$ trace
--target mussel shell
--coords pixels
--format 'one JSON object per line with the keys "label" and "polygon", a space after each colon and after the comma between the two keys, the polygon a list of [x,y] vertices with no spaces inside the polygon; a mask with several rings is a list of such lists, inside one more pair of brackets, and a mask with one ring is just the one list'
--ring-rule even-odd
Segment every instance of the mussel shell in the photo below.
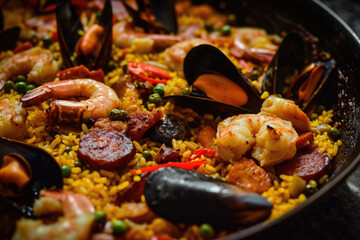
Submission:
{"label": "mussel shell", "polygon": [[0,31],[2,31],[4,27],[4,18],[1,8],[0,9]]}
{"label": "mussel shell", "polygon": [[229,228],[243,226],[257,223],[265,219],[270,215],[272,207],[271,203],[257,193],[246,191],[232,184],[222,181],[216,180],[201,174],[195,172],[177,168],[161,168],[150,175],[145,184],[144,193],[148,206],[158,215],[168,220],[176,222],[193,224],[210,223],[215,226]]}
{"label": "mussel shell", "polygon": [[175,7],[175,1],[173,0],[152,0],[151,2],[153,6],[153,12],[156,18],[156,21],[162,25],[169,33],[174,33],[175,35],[178,31],[178,27],[176,15],[174,5]]}
{"label": "mussel shell", "polygon": [[226,104],[207,98],[198,97],[194,96],[178,95],[172,95],[170,96],[166,96],[162,99],[172,102],[176,105],[182,106],[184,108],[191,108],[195,111],[201,114],[207,113],[224,118],[240,114],[253,113],[258,113],[244,108]]}
{"label": "mussel shell", "polygon": [[20,34],[21,29],[19,28],[21,27],[14,27],[10,28],[1,32],[0,33],[0,51],[2,51],[9,50],[14,48]]}
{"label": "mussel shell", "polygon": [[5,138],[0,137],[0,162],[2,166],[2,160],[4,156],[10,153],[14,153],[18,154],[24,158],[29,164],[31,168],[32,174],[32,178],[28,187],[24,191],[24,196],[17,198],[7,198],[8,201],[18,210],[28,217],[32,217],[32,207],[34,198],[38,197],[39,193],[42,189],[49,189],[53,187],[60,189],[63,187],[63,177],[59,166],[49,153],[39,148],[22,143],[14,140],[10,140]]}
{"label": "mussel shell", "polygon": [[262,104],[262,101],[259,95],[259,93],[255,88],[250,82],[222,52],[214,46],[205,44],[192,48],[186,56],[184,60],[184,70],[185,78],[191,86],[201,74],[208,73],[220,74],[235,82],[237,84],[247,93],[248,97],[248,102],[241,108],[248,109],[253,112],[259,112]]}
{"label": "mussel shell", "polygon": [[292,76],[296,73],[300,73],[303,67],[304,63],[305,53],[304,54],[305,48],[304,43],[301,36],[296,33],[288,33],[284,38],[279,46],[277,51],[269,65],[264,77],[261,92],[267,91],[271,94],[283,94],[283,90],[289,85],[285,81],[287,77]]}
{"label": "mussel shell", "polygon": [[88,57],[78,56],[78,62],[73,62],[71,59],[75,52],[76,46],[81,37],[78,31],[83,31],[83,27],[70,0],[57,0],[56,8],[57,28],[58,36],[60,45],[60,49],[65,67],[69,68],[78,65],[83,64],[90,69],[106,69],[109,60],[111,55],[112,41],[112,8],[110,0],[106,1],[102,12],[101,17],[99,22],[104,28],[105,35],[103,40],[101,50],[99,54],[95,59],[94,63],[90,62]]}

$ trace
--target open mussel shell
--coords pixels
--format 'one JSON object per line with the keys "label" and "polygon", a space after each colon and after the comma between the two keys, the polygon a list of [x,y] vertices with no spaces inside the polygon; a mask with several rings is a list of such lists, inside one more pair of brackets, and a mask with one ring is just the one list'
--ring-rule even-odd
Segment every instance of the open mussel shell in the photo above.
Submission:
{"label": "open mussel shell", "polygon": [[21,196],[13,197],[3,196],[9,203],[26,216],[32,217],[33,211],[32,207],[34,199],[37,198],[41,190],[53,188],[61,189],[63,186],[63,177],[59,166],[49,153],[39,148],[16,141],[0,137],[0,164],[3,165],[3,158],[6,156],[15,156],[22,159],[27,162],[31,169],[31,178],[29,184],[22,190]]}
{"label": "open mussel shell", "polygon": [[153,11],[156,18],[156,21],[162,25],[169,33],[175,33],[175,35],[178,31],[178,27],[176,15],[174,5],[175,7],[175,1],[173,0],[152,0],[151,2],[153,6]]}
{"label": "open mussel shell", "polygon": [[184,70],[185,78],[191,86],[197,79],[201,75],[207,73],[211,73],[218,74],[224,76],[238,85],[245,91],[248,96],[248,100],[246,104],[241,107],[253,112],[259,112],[262,104],[262,101],[257,90],[255,88],[250,82],[222,52],[222,51],[211,45],[203,44],[205,45],[200,45],[191,49],[184,59]]}
{"label": "open mussel shell", "polygon": [[222,181],[216,180],[201,174],[195,172],[177,168],[161,168],[150,175],[147,180],[145,185],[144,192],[147,203],[151,210],[161,217],[174,222],[196,224],[209,223],[217,227],[233,228],[257,223],[267,218],[271,214],[272,204],[260,195],[256,193],[244,190],[232,184]]}
{"label": "open mussel shell", "polygon": [[207,113],[224,118],[240,114],[253,113],[258,113],[248,109],[218,102],[214,100],[208,98],[204,98],[195,96],[177,95],[173,95],[169,96],[165,96],[163,99],[166,101],[172,102],[176,105],[181,106],[185,108],[190,108],[194,109],[197,113],[203,114]]}
{"label": "open mussel shell", "polygon": [[283,94],[283,90],[290,85],[285,82],[289,77],[293,76],[297,73],[298,75],[303,68],[305,55],[304,54],[305,48],[304,43],[301,36],[296,33],[288,33],[284,38],[279,46],[277,51],[269,65],[264,77],[261,92],[267,91],[271,94]]}
{"label": "open mussel shell", "polygon": [[111,55],[112,41],[112,8],[110,0],[107,0],[104,6],[99,23],[104,29],[105,35],[101,43],[101,51],[94,61],[88,57],[78,56],[77,62],[73,62],[71,58],[75,54],[76,46],[82,36],[78,33],[83,31],[83,27],[70,0],[57,0],[56,7],[57,29],[61,53],[65,67],[69,68],[82,64],[86,66],[90,69],[106,69],[109,60]]}

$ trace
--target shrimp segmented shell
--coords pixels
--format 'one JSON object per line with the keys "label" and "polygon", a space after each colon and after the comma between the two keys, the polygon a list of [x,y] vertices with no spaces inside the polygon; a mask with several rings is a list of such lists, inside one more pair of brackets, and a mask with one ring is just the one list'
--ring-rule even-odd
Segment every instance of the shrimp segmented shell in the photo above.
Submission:
{"label": "shrimp segmented shell", "polygon": [[50,107],[47,110],[48,118],[50,122],[63,123],[80,123],[85,118],[97,119],[100,118],[107,117],[111,110],[118,107],[120,103],[120,101],[114,90],[108,86],[100,82],[90,79],[76,79],[74,80],[64,80],[55,82],[51,82],[44,84],[30,92],[21,98],[21,102],[23,103],[23,107],[26,107],[38,104],[50,98],[63,99],[74,97],[88,97],[89,99],[79,102],[67,100],[55,100],[50,103]]}
{"label": "shrimp segmented shell", "polygon": [[5,59],[0,62],[0,88],[2,88],[4,82],[18,75],[24,75],[28,74],[27,77],[28,81],[40,85],[46,82],[53,81],[59,69],[57,64],[52,54],[49,50],[38,47],[35,47],[28,50],[18,53],[11,57]]}
{"label": "shrimp segmented shell", "polygon": [[289,121],[293,124],[294,128],[301,131],[309,131],[310,127],[310,121],[308,117],[299,107],[299,106],[294,103],[294,101],[278,97],[277,98],[274,94],[265,100],[262,105],[261,112],[265,112],[273,114],[281,118],[282,119]]}
{"label": "shrimp segmented shell", "polygon": [[260,162],[260,166],[272,166],[293,157],[296,153],[296,142],[298,138],[298,134],[292,126],[291,122],[283,120],[273,115],[264,113],[260,113],[258,114],[244,114],[227,118],[218,124],[217,133],[217,144],[218,152],[221,158],[226,161],[233,160],[239,160],[248,151],[252,149],[251,155]]}

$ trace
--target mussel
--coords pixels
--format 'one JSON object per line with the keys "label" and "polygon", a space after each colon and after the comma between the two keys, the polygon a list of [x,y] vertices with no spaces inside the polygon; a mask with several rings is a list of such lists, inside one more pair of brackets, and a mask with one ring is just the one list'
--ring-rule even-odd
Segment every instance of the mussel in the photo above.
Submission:
{"label": "mussel", "polygon": [[177,168],[161,168],[150,175],[145,184],[144,194],[148,205],[156,214],[170,221],[195,224],[210,223],[215,226],[229,228],[249,225],[257,223],[265,219],[270,215],[272,207],[271,203],[257,193],[246,191],[232,184],[223,181],[217,180],[195,172]]}
{"label": "mussel", "polygon": [[[82,41],[80,32],[83,32],[83,27],[72,5],[70,0],[57,0],[56,8],[57,28],[61,52],[64,64],[68,68],[83,64],[90,69],[106,69],[107,66],[110,59],[112,46],[112,23],[113,19],[111,1],[109,0],[106,1],[98,25],[95,24],[98,29],[96,34],[98,43],[95,45],[96,51],[86,54],[82,52],[75,58],[75,54],[78,47],[79,41]],[[71,58],[75,59],[73,62]]]}
{"label": "mussel", "polygon": [[0,161],[1,165],[0,172],[0,195],[19,211],[27,217],[32,217],[33,211],[32,209],[34,198],[38,197],[39,194],[42,189],[49,189],[54,187],[60,190],[63,186],[63,177],[59,166],[53,158],[45,151],[39,148],[20,142],[0,137]]}
{"label": "mussel", "polygon": [[300,105],[302,109],[306,111],[311,104],[312,100],[316,97],[325,84],[335,66],[336,63],[334,59],[330,59],[323,61],[314,62],[303,68],[306,61],[305,44],[301,36],[296,33],[289,33],[282,41],[273,59],[269,65],[264,77],[262,87],[262,92],[267,91],[271,94],[280,94],[285,97],[294,100],[296,104]]}
{"label": "mussel", "polygon": [[[206,93],[195,91],[194,90],[190,96],[170,96],[163,98],[166,100],[175,102],[185,107],[189,107],[189,105],[199,112],[205,112],[218,113],[223,116],[228,114],[227,111],[238,114],[241,113],[256,113],[260,110],[262,102],[259,93],[250,82],[220,50],[213,46],[204,44],[193,48],[186,56],[184,62],[184,71],[185,77],[189,84],[192,85],[207,74],[215,75],[222,80],[230,81],[232,85],[231,86],[239,87],[246,98],[242,106],[223,103],[209,98]],[[202,85],[207,83],[202,81]],[[215,90],[219,92],[219,88]]]}
{"label": "mussel", "polygon": [[151,0],[153,1],[145,0],[136,0],[138,10],[136,10],[130,6],[123,0],[123,3],[129,14],[132,18],[135,25],[143,28],[145,32],[150,33],[177,33],[178,29],[177,21],[174,6],[176,1],[172,0]]}

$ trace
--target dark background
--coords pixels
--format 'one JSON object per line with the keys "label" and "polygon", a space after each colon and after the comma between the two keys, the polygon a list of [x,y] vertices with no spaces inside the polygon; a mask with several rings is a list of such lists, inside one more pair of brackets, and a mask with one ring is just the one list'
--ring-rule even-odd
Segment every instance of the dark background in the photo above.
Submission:
{"label": "dark background", "polygon": [[[281,228],[272,232],[268,239],[346,239],[360,239],[360,166],[346,180],[340,184],[329,194],[316,203],[309,209],[297,217]],[[343,19],[355,32],[360,37],[360,0],[321,0]]]}

